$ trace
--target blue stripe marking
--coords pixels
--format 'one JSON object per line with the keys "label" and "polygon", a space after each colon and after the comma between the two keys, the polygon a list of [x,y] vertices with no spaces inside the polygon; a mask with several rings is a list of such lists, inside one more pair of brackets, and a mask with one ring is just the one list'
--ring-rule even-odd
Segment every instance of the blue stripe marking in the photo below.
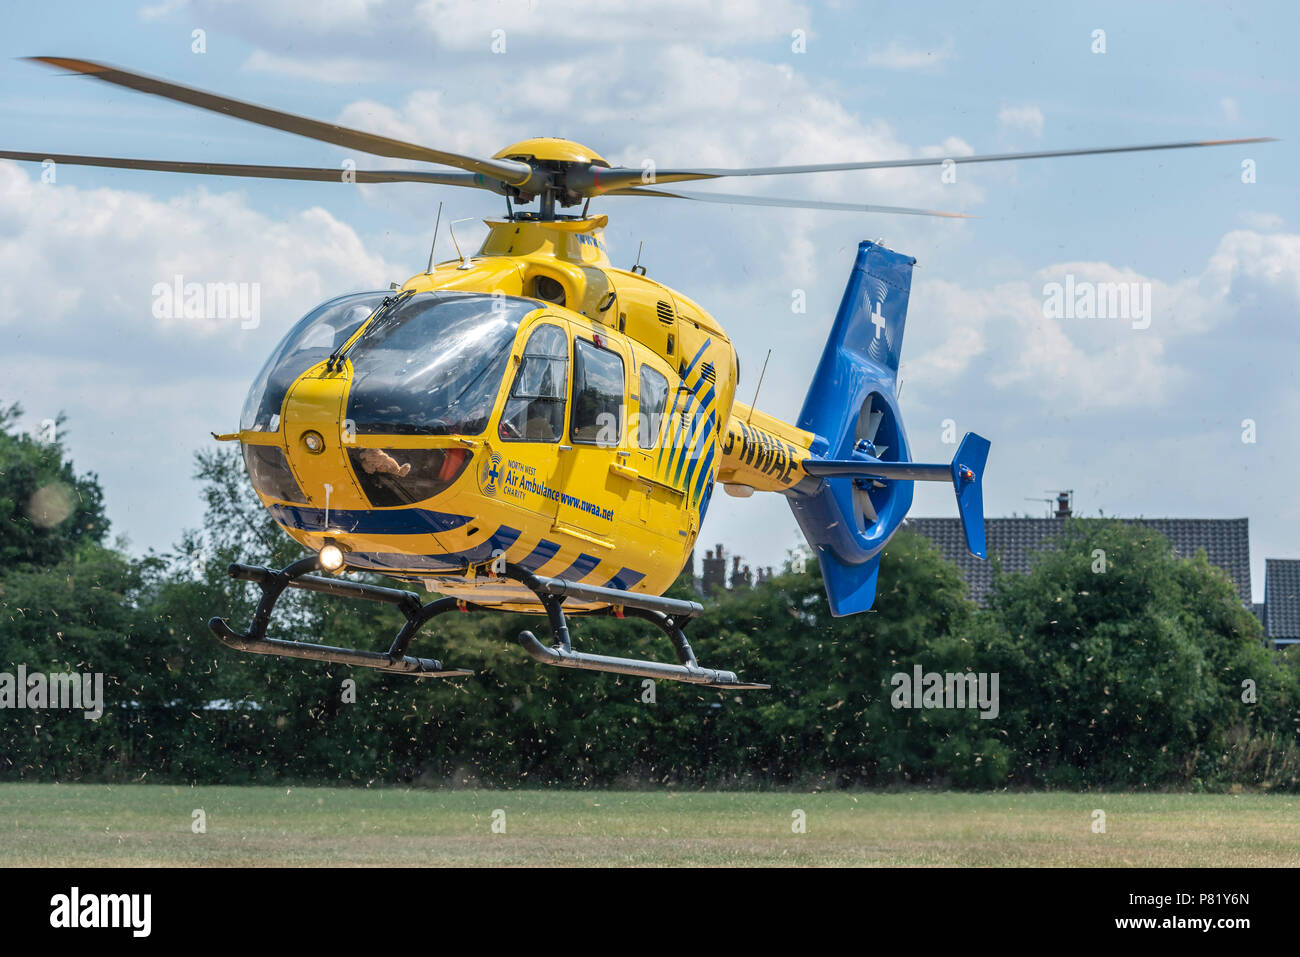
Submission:
{"label": "blue stripe marking", "polygon": [[692,494],[692,499],[699,497],[705,481],[708,476],[714,457],[716,446],[711,444],[696,479]]}
{"label": "blue stripe marking", "polygon": [[490,560],[495,550],[507,551],[522,534],[519,530],[502,525],[486,540],[468,549],[442,554],[415,555],[398,552],[347,552],[349,566],[385,571],[390,570],[416,570],[439,571],[464,569],[468,564],[484,563]]}
{"label": "blue stripe marking", "polygon": [[[678,401],[681,393],[674,389],[674,398],[669,428],[668,445],[660,447],[656,460],[656,469],[662,464],[665,448],[670,452],[667,467],[668,472],[676,470],[679,476],[682,464],[676,460],[680,451],[684,461],[685,449],[678,444],[682,438],[685,428],[678,413]],[[705,353],[712,341],[710,336],[701,346],[681,375],[681,381],[685,384],[686,380]],[[693,387],[687,386],[690,394],[681,410],[692,422],[693,429],[692,397],[698,399],[699,384]]]}
{"label": "blue stripe marking", "polygon": [[[696,423],[696,415],[694,411],[694,396],[688,396],[685,405],[676,420],[676,428],[672,441],[672,451],[665,474],[680,473],[680,462],[685,456],[689,442],[689,434],[692,434]],[[688,429],[692,430],[688,435]]]}
{"label": "blue stripe marking", "polygon": [[[695,467],[698,463],[701,443],[709,433],[716,431],[716,419],[712,408],[716,395],[713,385],[701,374],[693,385],[688,387],[699,403],[698,418],[692,418],[690,434],[686,435],[681,457],[675,463],[670,461],[670,470],[674,470],[672,481],[674,485],[682,481],[683,470],[685,474],[685,480],[682,484],[687,487],[695,476]],[[684,469],[689,459],[691,468]],[[702,419],[703,429],[696,431],[701,424]]]}
{"label": "blue stripe marking", "polygon": [[711,338],[706,338],[704,343],[697,352],[686,368],[682,375],[683,382],[695,367],[707,348],[711,343]]}
{"label": "blue stripe marking", "polygon": [[[369,510],[346,510],[330,509],[330,530],[364,534],[421,534],[445,532],[461,527],[470,521],[472,517],[421,509]],[[272,505],[267,508],[274,519],[282,525],[305,531],[325,531],[325,509],[287,505]]]}
{"label": "blue stripe marking", "polygon": [[694,463],[699,457],[699,448],[708,436],[708,421],[705,416],[700,416],[690,423],[690,433],[681,451],[681,458],[677,464],[677,471],[672,477],[672,485],[680,485],[683,490],[690,484],[690,479],[683,479],[686,475],[686,463]]}
{"label": "blue stripe marking", "polygon": [[716,441],[714,418],[710,412],[705,419],[704,426],[697,435],[691,452],[690,465],[683,483],[683,488],[689,485],[696,476],[696,468],[699,464],[702,453],[705,448],[711,448]]}
{"label": "blue stripe marking", "polygon": [[[693,420],[694,414],[691,410],[694,404],[692,399],[697,398],[697,390],[693,387],[687,386],[691,393],[682,409],[682,417],[677,418],[675,433],[671,440],[671,453],[667,470],[672,471],[676,468],[680,474],[680,468],[676,461],[678,451],[685,452],[679,445],[686,427],[682,422],[683,417]],[[711,343],[711,339],[707,339],[700,348],[681,375],[681,379],[684,383]],[[674,412],[676,412],[677,404],[675,398],[674,405]]]}
{"label": "blue stripe marking", "polygon": [[[702,406],[707,406],[714,400],[714,384],[707,379],[701,376],[691,388],[692,393],[696,395],[700,400]],[[703,388],[704,390],[703,394],[700,393]]]}
{"label": "blue stripe marking", "polygon": [[670,411],[667,426],[664,430],[663,442],[661,443],[656,460],[656,470],[662,462],[665,450],[671,450],[672,434],[672,423],[677,415],[678,407],[678,403],[681,397],[681,393],[677,390],[674,390],[672,407]]}
{"label": "blue stripe marking", "polygon": [[[689,454],[684,453],[677,467],[677,473],[674,479],[674,484],[681,483],[683,488],[689,484],[704,445],[714,437],[715,419],[711,412],[706,415],[701,415],[699,420],[693,424],[697,429],[691,433],[687,443]],[[682,482],[683,467],[689,459],[692,468],[686,471],[686,478]]]}
{"label": "blue stripe marking", "polygon": [[692,446],[698,441],[699,436],[703,433],[700,427],[700,418],[692,417],[689,432],[684,432],[681,437],[683,441],[680,450],[680,454],[670,466],[671,472],[670,477],[671,483],[675,486],[681,487],[681,480],[684,468],[692,450]]}
{"label": "blue stripe marking", "polygon": [[553,558],[560,548],[559,544],[542,539],[532,551],[516,564],[530,571],[536,571]]}
{"label": "blue stripe marking", "polygon": [[414,555],[402,553],[376,552],[367,553],[359,552],[348,552],[349,567],[385,572],[396,571],[422,571],[437,572],[463,569],[464,563],[450,563],[445,555]]}
{"label": "blue stripe marking", "polygon": [[566,569],[554,577],[576,582],[580,581],[588,575],[599,565],[600,559],[583,553],[579,555],[577,559]]}
{"label": "blue stripe marking", "polygon": [[459,564],[485,562],[492,558],[492,553],[497,550],[506,551],[515,543],[521,534],[520,530],[502,525],[485,541],[468,549],[446,554],[444,557],[451,562]]}
{"label": "blue stripe marking", "polygon": [[605,584],[603,587],[610,588],[616,588],[622,590],[629,590],[636,584],[642,580],[645,576],[641,573],[628,568],[624,567],[610,579]]}

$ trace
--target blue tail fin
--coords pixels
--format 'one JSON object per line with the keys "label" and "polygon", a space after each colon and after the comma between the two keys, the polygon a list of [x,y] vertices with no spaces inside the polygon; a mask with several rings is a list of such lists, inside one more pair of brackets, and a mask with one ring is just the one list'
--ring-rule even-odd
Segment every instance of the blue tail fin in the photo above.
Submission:
{"label": "blue tail fin", "polygon": [[880,554],[911,506],[913,480],[953,481],[969,547],[980,557],[985,557],[981,480],[990,444],[984,438],[968,433],[951,465],[912,464],[897,402],[897,377],[914,259],[870,242],[863,242],[797,425],[816,435],[805,470],[812,480],[786,494],[798,523],[818,556],[832,613],[838,616],[869,610],[874,602]]}

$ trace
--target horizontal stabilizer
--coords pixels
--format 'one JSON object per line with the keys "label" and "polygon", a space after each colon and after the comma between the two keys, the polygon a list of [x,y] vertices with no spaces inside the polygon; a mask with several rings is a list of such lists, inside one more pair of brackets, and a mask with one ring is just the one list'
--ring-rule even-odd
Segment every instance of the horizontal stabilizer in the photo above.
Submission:
{"label": "horizontal stabilizer", "polygon": [[982,478],[990,447],[988,440],[974,433],[966,433],[952,461],[948,464],[881,461],[863,452],[855,452],[852,459],[811,460],[804,462],[804,470],[809,475],[826,478],[841,477],[901,481],[952,481],[968,547],[972,554],[982,559],[987,557],[982,502]]}

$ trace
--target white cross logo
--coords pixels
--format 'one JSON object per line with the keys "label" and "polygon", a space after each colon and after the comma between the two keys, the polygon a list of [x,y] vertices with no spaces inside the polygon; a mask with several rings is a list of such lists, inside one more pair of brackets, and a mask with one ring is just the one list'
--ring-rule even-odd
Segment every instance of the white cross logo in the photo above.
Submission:
{"label": "white cross logo", "polygon": [[880,310],[880,304],[878,303],[873,305],[873,312],[871,316],[871,320],[875,328],[874,338],[879,339],[885,326],[885,320]]}

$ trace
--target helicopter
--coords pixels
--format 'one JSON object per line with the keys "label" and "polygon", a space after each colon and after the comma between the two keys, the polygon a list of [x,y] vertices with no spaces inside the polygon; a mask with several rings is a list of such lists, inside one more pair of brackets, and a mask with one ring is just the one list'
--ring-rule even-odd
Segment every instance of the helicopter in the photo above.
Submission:
{"label": "helicopter", "polygon": [[[34,56],[35,61],[112,84],[368,154],[438,165],[444,168],[351,170],[138,159],[0,150],[0,158],[165,172],[328,182],[412,183],[479,189],[505,197],[505,216],[485,220],[489,232],[478,251],[429,267],[388,290],[339,295],[312,310],[289,330],[253,381],[236,431],[213,437],[239,443],[253,489],[274,520],[308,555],[281,569],[232,563],[229,577],[257,584],[262,593],[249,628],[241,633],[219,616],[207,623],[217,639],[236,651],[362,666],[419,677],[458,677],[472,673],[410,652],[421,627],[447,612],[518,612],[545,616],[553,636],[549,646],[525,629],[517,640],[541,664],[731,689],[770,687],[699,663],[683,630],[704,607],[664,594],[690,559],[715,488],[742,499],[761,491],[784,495],[821,568],[831,614],[842,617],[872,609],[882,551],[909,511],[915,481],[951,483],[969,551],[987,558],[981,487],[991,443],[967,432],[949,463],[912,462],[898,404],[899,362],[915,259],[870,241],[860,242],[839,308],[798,418],[790,424],[738,400],[738,353],[721,324],[694,299],[648,277],[644,266],[613,267],[603,237],[609,216],[589,211],[592,198],[633,197],[944,217],[964,214],[920,208],[684,191],[666,185],[697,180],[977,163],[1255,143],[1257,138],[777,167],[646,169],[614,166],[593,150],[568,139],[540,136],[509,145],[490,158],[458,154],[290,114],[88,60]],[[386,652],[267,637],[274,606],[287,588],[393,605],[405,620]],[[568,618],[575,615],[632,616],[652,624],[671,641],[677,662],[617,657],[574,649]],[[426,603],[419,592],[341,577],[347,571],[375,573],[438,595]]]}

